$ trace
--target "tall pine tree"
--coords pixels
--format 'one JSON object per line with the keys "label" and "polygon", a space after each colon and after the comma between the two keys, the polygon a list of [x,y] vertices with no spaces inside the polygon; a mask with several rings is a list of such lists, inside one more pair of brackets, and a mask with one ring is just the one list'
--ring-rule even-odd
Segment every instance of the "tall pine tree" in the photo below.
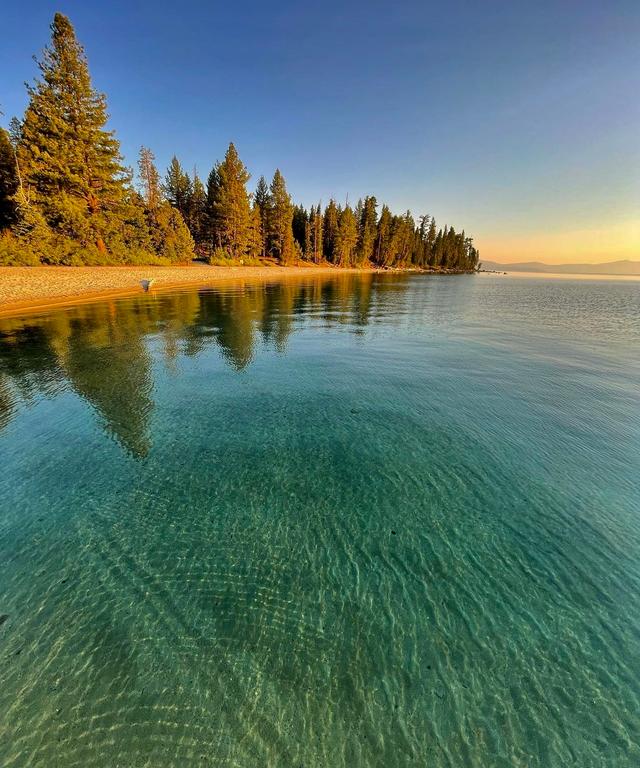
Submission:
{"label": "tall pine tree", "polygon": [[125,196],[124,173],[119,152],[119,145],[112,132],[106,129],[106,98],[92,87],[85,54],[67,17],[56,12],[51,28],[52,40],[39,63],[40,77],[33,86],[28,86],[29,102],[21,129],[21,136],[17,154],[28,204],[38,206],[52,230],[83,245],[94,243],[100,251],[106,251],[109,233],[118,227]]}
{"label": "tall pine tree", "polygon": [[142,147],[140,151],[139,164],[139,173],[141,178],[142,194],[145,206],[145,213],[150,235],[151,246],[159,256],[170,261],[185,261],[190,259],[193,255],[194,242],[179,210],[171,205],[162,196],[159,174],[154,162],[154,156],[150,149]]}
{"label": "tall pine tree", "polygon": [[390,249],[391,233],[393,226],[393,219],[388,205],[383,205],[380,214],[376,236],[376,241],[373,252],[373,259],[375,263],[382,267],[387,266],[390,260]]}
{"label": "tall pine tree", "polygon": [[355,257],[355,250],[358,239],[358,229],[356,216],[348,204],[342,211],[339,218],[338,229],[336,235],[334,250],[335,261],[341,266],[348,267],[353,265]]}
{"label": "tall pine tree", "polygon": [[336,263],[335,246],[338,231],[340,211],[334,200],[332,198],[325,209],[323,224],[323,254],[325,259],[331,263]]}
{"label": "tall pine tree", "polygon": [[310,233],[311,257],[315,263],[320,263],[323,259],[323,219],[320,202],[316,208],[312,206],[309,219]]}
{"label": "tall pine tree", "polygon": [[357,259],[359,264],[365,264],[373,259],[375,242],[377,231],[377,212],[376,214],[377,203],[376,198],[372,196],[367,196],[362,205],[359,223],[359,229],[357,249]]}
{"label": "tall pine tree", "polygon": [[193,191],[192,181],[188,174],[183,169],[176,156],[174,155],[167,170],[163,186],[163,191],[168,202],[180,212],[185,222],[189,223],[191,214],[191,207]]}
{"label": "tall pine tree", "polygon": [[436,264],[435,257],[435,248],[437,233],[435,218],[432,215],[426,238],[427,264],[432,267]]}
{"label": "tall pine tree", "polygon": [[309,223],[307,211],[301,204],[294,206],[292,221],[292,229],[294,240],[303,253],[305,258],[308,257]]}
{"label": "tall pine tree", "polygon": [[258,208],[260,223],[260,255],[264,258],[267,254],[267,240],[268,218],[268,213],[270,202],[270,196],[269,187],[264,176],[261,176],[256,187],[254,198],[254,205]]}
{"label": "tall pine tree", "polygon": [[255,231],[255,217],[252,211],[249,195],[245,187],[251,176],[239,157],[234,145],[230,143],[223,162],[216,164],[209,177],[208,184],[208,200],[212,230],[211,234],[213,247],[219,249],[226,258],[242,259],[255,253],[256,244]]}
{"label": "tall pine tree", "polygon": [[197,246],[201,246],[206,241],[207,195],[203,184],[196,172],[194,171],[190,204],[189,209],[189,217],[187,224]]}
{"label": "tall pine tree", "polygon": [[163,201],[159,174],[155,165],[155,156],[151,150],[143,146],[140,150],[139,155],[138,165],[142,197],[144,201],[145,207],[152,215],[157,211]]}
{"label": "tall pine tree", "polygon": [[268,246],[270,254],[284,264],[292,263],[295,253],[292,227],[293,213],[293,206],[286,188],[286,183],[280,171],[276,168],[270,188],[270,200],[268,222]]}

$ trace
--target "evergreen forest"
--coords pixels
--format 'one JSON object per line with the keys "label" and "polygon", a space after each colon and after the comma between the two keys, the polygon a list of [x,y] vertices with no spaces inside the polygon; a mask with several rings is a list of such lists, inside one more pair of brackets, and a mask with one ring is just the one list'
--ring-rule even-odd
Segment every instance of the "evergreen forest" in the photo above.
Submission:
{"label": "evergreen forest", "polygon": [[107,99],[92,86],[86,55],[68,18],[57,12],[51,25],[51,40],[38,61],[39,76],[28,88],[28,103],[23,119],[12,118],[8,131],[0,127],[0,265],[30,265],[183,264],[197,258],[216,264],[295,264],[301,261],[347,267],[376,266],[384,268],[466,271],[477,268],[479,255],[470,237],[450,226],[438,227],[432,216],[394,213],[370,194],[353,206],[332,200],[306,208],[293,202],[282,173],[276,169],[270,182],[261,176],[252,192],[248,187],[251,177],[232,142],[222,160],[216,163],[204,181],[194,172],[188,173],[174,155],[163,177],[159,171],[151,148],[141,147],[136,170],[125,166],[115,134],[108,128]]}

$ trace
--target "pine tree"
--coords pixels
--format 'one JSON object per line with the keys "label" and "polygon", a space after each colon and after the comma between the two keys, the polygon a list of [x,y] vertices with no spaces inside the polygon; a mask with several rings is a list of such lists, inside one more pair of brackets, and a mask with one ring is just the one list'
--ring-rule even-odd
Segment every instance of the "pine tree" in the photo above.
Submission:
{"label": "pine tree", "polygon": [[402,266],[403,252],[403,246],[405,239],[405,224],[404,217],[392,215],[391,226],[388,242],[385,260],[385,266],[398,267]]}
{"label": "pine tree", "polygon": [[320,204],[315,208],[311,207],[310,220],[309,222],[310,228],[311,259],[316,263],[320,263],[323,258],[323,218]]}
{"label": "pine tree", "polygon": [[147,211],[153,214],[157,211],[163,200],[161,189],[159,174],[155,165],[155,157],[151,150],[142,146],[139,153],[138,167],[141,184],[141,193]]}
{"label": "pine tree", "polygon": [[427,264],[432,267],[435,265],[435,245],[437,233],[435,218],[432,215],[429,227],[426,237],[426,250]]}
{"label": "pine tree", "polygon": [[389,247],[393,223],[392,216],[387,205],[383,205],[377,228],[376,240],[374,248],[374,253],[373,258],[374,262],[380,266],[386,266],[389,259]]}
{"label": "pine tree", "polygon": [[105,241],[113,229],[119,226],[117,219],[125,195],[119,145],[112,132],[105,129],[107,118],[105,97],[93,89],[84,50],[77,40],[72,25],[64,15],[56,13],[51,27],[52,41],[38,64],[41,77],[28,90],[29,102],[21,128],[18,159],[28,204],[38,206],[52,230],[84,244],[92,242],[102,251],[106,251]]}
{"label": "pine tree", "polygon": [[212,246],[221,250],[227,258],[242,259],[250,254],[254,246],[254,219],[249,196],[245,186],[251,177],[238,155],[233,143],[230,143],[223,162],[216,164],[209,177],[207,194],[212,228]]}
{"label": "pine tree", "polygon": [[323,225],[323,253],[326,260],[331,263],[336,263],[337,261],[335,254],[335,244],[338,230],[340,210],[332,198],[325,209]]}
{"label": "pine tree", "polygon": [[304,258],[309,261],[313,260],[312,230],[311,220],[314,214],[313,206],[307,215],[305,209],[304,234],[304,247],[302,250]]}
{"label": "pine tree", "polygon": [[0,231],[7,229],[15,223],[17,216],[17,205],[14,198],[18,189],[18,176],[14,150],[8,134],[4,129],[0,127]]}
{"label": "pine tree", "polygon": [[365,264],[373,259],[375,242],[377,231],[377,212],[376,214],[377,203],[376,198],[372,196],[367,196],[362,204],[359,222],[359,232],[357,250],[357,259],[360,264]]}
{"label": "pine tree", "polygon": [[270,194],[268,185],[264,176],[260,176],[254,197],[254,203],[259,212],[260,222],[260,255],[264,258],[267,254],[267,240],[268,212],[270,201]]}
{"label": "pine tree", "polygon": [[479,251],[473,246],[473,237],[465,237],[463,245],[464,257],[464,268],[470,270],[477,270],[479,267]]}
{"label": "pine tree", "polygon": [[[354,215],[356,219],[357,226],[359,227],[362,219],[364,208],[364,203],[362,199],[363,198],[359,198],[354,210]],[[348,196],[347,198],[347,204],[348,202]]]}
{"label": "pine tree", "polygon": [[193,192],[193,186],[192,181],[188,174],[184,171],[176,156],[174,155],[167,170],[163,187],[163,191],[166,198],[169,203],[180,212],[185,222],[189,223],[191,216],[191,208]]}
{"label": "pine tree", "polygon": [[340,214],[338,228],[335,241],[334,251],[335,261],[341,266],[347,267],[353,265],[355,256],[355,250],[358,239],[358,230],[356,216],[351,208],[348,204]]}
{"label": "pine tree", "polygon": [[428,263],[427,242],[427,238],[429,226],[429,221],[430,217],[427,215],[421,215],[419,218],[419,224],[415,231],[414,238],[414,244],[412,258],[412,263],[422,270]]}
{"label": "pine tree", "polygon": [[434,243],[433,254],[433,263],[435,267],[439,267],[444,266],[443,251],[443,246],[444,234],[442,229],[439,229],[436,236]]}
{"label": "pine tree", "polygon": [[193,257],[194,241],[179,211],[165,202],[157,208],[149,222],[152,245],[155,252],[162,258],[172,262],[183,262],[190,261]]}
{"label": "pine tree", "polygon": [[196,244],[200,245],[205,241],[206,237],[207,197],[203,183],[194,170],[189,214],[189,218],[187,224]]}
{"label": "pine tree", "polygon": [[247,256],[252,259],[262,257],[264,245],[264,237],[260,210],[254,200],[251,210],[251,213],[247,251]]}
{"label": "pine tree", "polygon": [[203,233],[205,236],[204,241],[206,249],[210,251],[218,245],[214,242],[215,220],[215,216],[214,205],[217,197],[220,184],[218,170],[219,163],[216,163],[210,172],[207,178],[206,189],[206,213]]}
{"label": "pine tree", "polygon": [[268,251],[283,264],[289,263],[293,260],[295,253],[292,229],[293,207],[290,197],[286,189],[286,184],[284,178],[278,169],[276,169],[270,187],[270,203],[268,211]]}
{"label": "pine tree", "polygon": [[309,234],[309,224],[307,210],[301,205],[296,205],[293,210],[292,227],[293,235],[294,239],[307,258],[307,253]]}
{"label": "pine tree", "polygon": [[193,257],[194,241],[180,211],[163,198],[159,174],[154,162],[154,156],[150,149],[142,147],[140,151],[139,162],[139,174],[141,179],[142,195],[147,223],[150,233],[151,247],[157,255],[172,262],[189,260]]}
{"label": "pine tree", "polygon": [[415,222],[410,211],[408,209],[404,216],[399,219],[398,226],[398,266],[407,267],[411,262],[411,258],[414,244],[415,228]]}

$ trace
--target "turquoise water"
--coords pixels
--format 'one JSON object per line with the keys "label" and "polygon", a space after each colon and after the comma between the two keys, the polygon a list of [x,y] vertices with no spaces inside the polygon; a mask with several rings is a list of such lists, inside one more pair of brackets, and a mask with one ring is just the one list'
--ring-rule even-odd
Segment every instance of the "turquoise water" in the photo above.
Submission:
{"label": "turquoise water", "polygon": [[637,766],[640,755],[640,283],[467,276],[363,276],[144,295],[0,322],[0,766],[231,766],[243,767],[546,766]]}

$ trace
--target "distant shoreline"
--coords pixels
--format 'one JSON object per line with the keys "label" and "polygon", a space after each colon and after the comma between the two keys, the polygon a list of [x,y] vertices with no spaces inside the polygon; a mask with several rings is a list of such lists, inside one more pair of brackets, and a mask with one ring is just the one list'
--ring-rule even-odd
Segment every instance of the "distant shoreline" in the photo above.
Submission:
{"label": "distant shoreline", "polygon": [[[67,267],[62,266],[0,267],[0,316],[12,315],[104,299],[145,293],[141,281],[153,279],[152,291],[163,291],[182,286],[204,286],[231,281],[297,278],[301,277],[375,273],[424,272],[420,270],[381,269],[376,267],[344,268],[334,266],[306,264],[301,266],[217,266],[200,264],[178,266],[90,266]],[[451,270],[433,270],[432,274],[451,274]]]}
{"label": "distant shoreline", "polygon": [[518,270],[512,270],[508,269],[493,270],[483,269],[478,270],[477,274],[481,276],[492,276],[516,278],[531,279],[535,278],[540,279],[571,280],[598,281],[596,280],[609,281],[640,281],[640,274],[622,274],[600,273],[542,272],[530,272]]}
{"label": "distant shoreline", "polygon": [[481,263],[480,271],[511,272],[562,275],[591,275],[640,276],[640,261],[626,260],[618,260],[609,262],[591,263],[566,263],[550,264],[539,262],[522,262],[504,263],[487,260]]}

